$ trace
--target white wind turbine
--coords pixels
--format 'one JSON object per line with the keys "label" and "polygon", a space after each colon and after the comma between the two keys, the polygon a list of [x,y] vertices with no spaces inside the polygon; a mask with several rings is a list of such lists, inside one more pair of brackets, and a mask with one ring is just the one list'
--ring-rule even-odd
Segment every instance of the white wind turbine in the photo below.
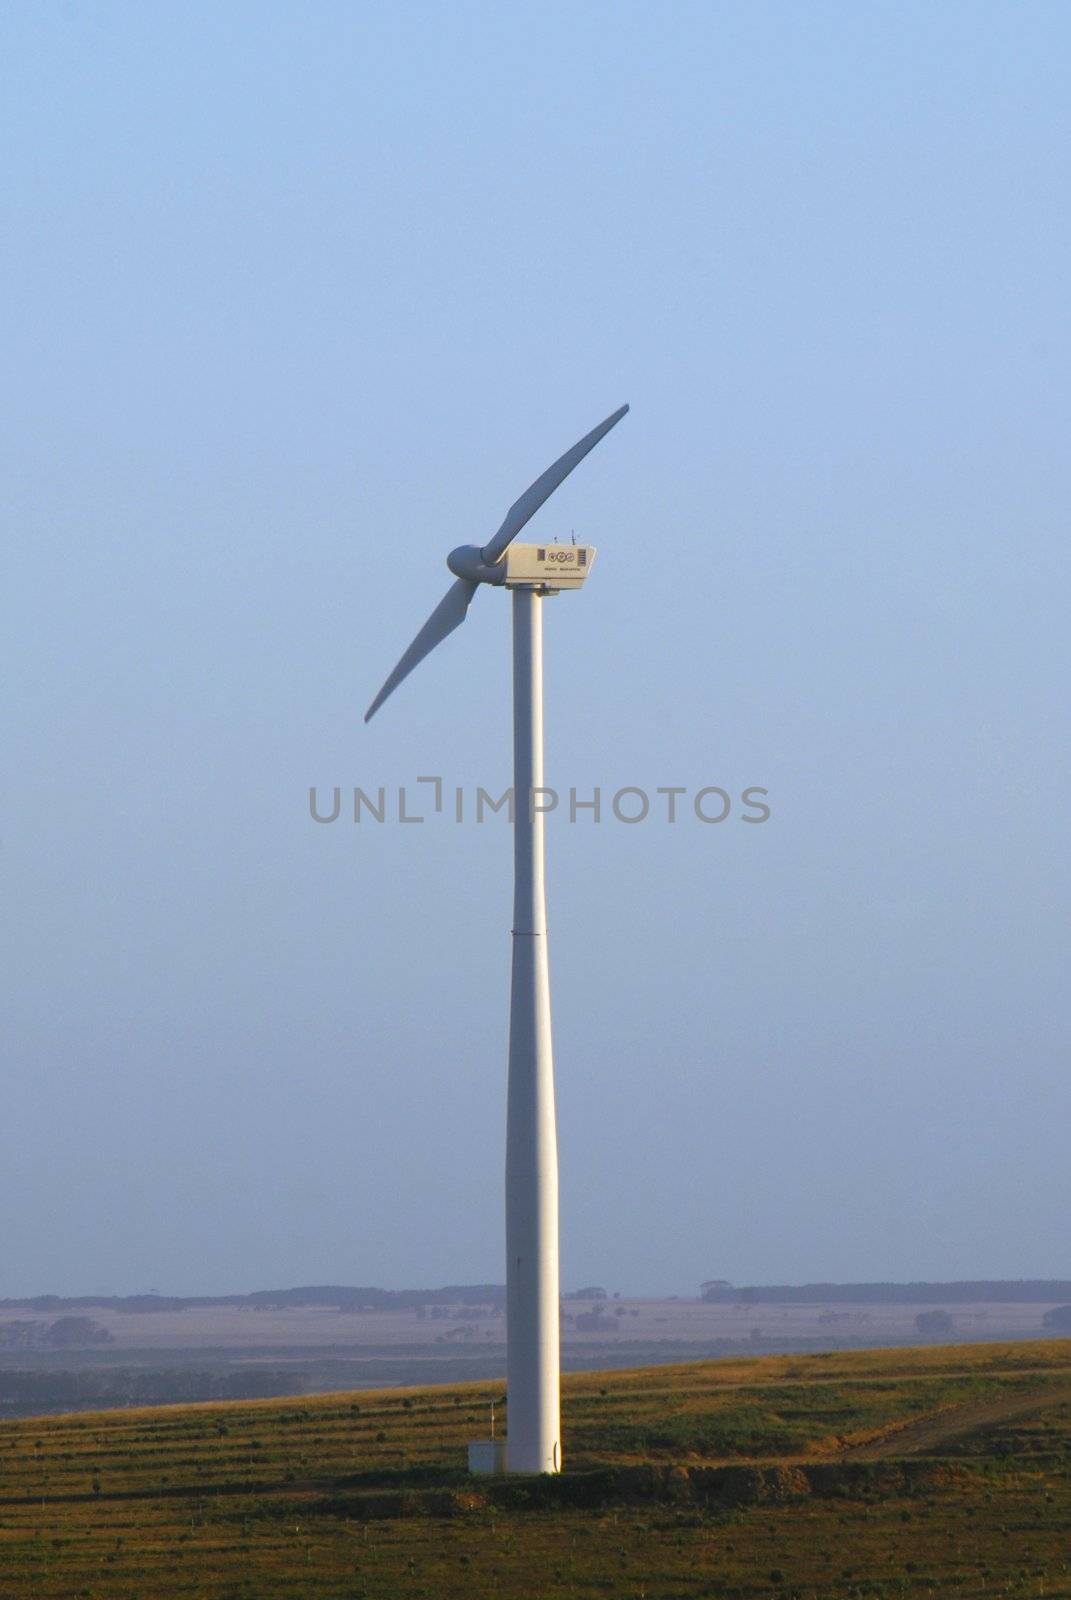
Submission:
{"label": "white wind turbine", "polygon": [[403,679],[464,620],[478,584],[502,585],[513,592],[514,791],[514,900],[507,1112],[506,1193],[508,1461],[510,1472],[553,1473],[561,1469],[560,1410],[558,1173],[544,874],[543,814],[534,801],[543,784],[542,596],[581,586],[591,567],[596,551],[587,545],[518,545],[512,542],[527,522],[584,457],[629,411],[625,404],[552,464],[511,507],[498,531],[485,547],[462,546],[449,553],[447,565],[457,578],[384,683],[365,716],[366,723]]}

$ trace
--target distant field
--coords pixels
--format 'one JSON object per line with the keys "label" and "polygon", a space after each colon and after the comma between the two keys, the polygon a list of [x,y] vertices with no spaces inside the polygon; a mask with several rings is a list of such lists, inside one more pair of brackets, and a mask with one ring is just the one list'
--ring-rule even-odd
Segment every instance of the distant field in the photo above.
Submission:
{"label": "distant field", "polygon": [[[193,1302],[141,1296],[125,1301],[5,1301],[0,1306],[0,1418],[138,1404],[327,1393],[335,1390],[491,1380],[505,1365],[504,1289],[488,1285],[428,1291],[295,1290]],[[570,1297],[562,1304],[562,1360],[564,1371],[628,1368],[723,1356],[924,1345],[928,1342],[1034,1340],[1044,1336],[1043,1318],[1055,1305],[1071,1299],[1071,1284],[876,1286],[916,1298],[852,1301],[869,1286],[818,1285],[801,1288],[724,1290],[719,1300]],[[946,1318],[936,1335],[916,1326],[918,1315],[932,1315],[947,1290]],[[381,1303],[361,1303],[361,1294],[380,1298]],[[989,1300],[964,1298],[989,1292]]]}
{"label": "distant field", "polygon": [[572,1375],[564,1383],[565,1472],[559,1480],[472,1480],[463,1472],[465,1442],[486,1433],[487,1402],[501,1393],[500,1383],[88,1414],[0,1423],[0,1597],[275,1599],[400,1600],[421,1596],[596,1597],[649,1600],[927,1596],[1071,1596],[1071,1340],[704,1361],[640,1371]]}
{"label": "distant field", "polygon": [[[122,1310],[89,1304],[84,1309],[110,1336],[114,1350],[155,1351],[209,1349],[228,1352],[255,1349],[266,1354],[290,1350],[417,1347],[446,1356],[504,1342],[503,1304],[410,1305],[396,1308],[344,1309],[332,1304],[215,1304],[163,1309]],[[566,1300],[563,1305],[563,1341],[578,1351],[609,1342],[686,1343],[813,1341],[858,1346],[920,1341],[915,1317],[934,1308],[931,1300],[851,1305],[839,1301],[800,1303],[791,1300],[753,1303],[739,1298],[712,1303],[690,1298],[660,1300],[618,1297],[601,1300]],[[949,1301],[953,1337],[969,1341],[1043,1336],[1043,1315],[1059,1301]],[[0,1313],[0,1334],[5,1324],[35,1321],[45,1325],[59,1313],[6,1301]],[[583,1325],[594,1312],[595,1326]]]}

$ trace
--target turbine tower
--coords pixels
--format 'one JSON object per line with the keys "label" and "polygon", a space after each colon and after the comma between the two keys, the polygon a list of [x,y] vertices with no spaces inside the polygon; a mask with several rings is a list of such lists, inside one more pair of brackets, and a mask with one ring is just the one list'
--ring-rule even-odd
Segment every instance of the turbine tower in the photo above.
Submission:
{"label": "turbine tower", "polygon": [[514,896],[507,1108],[506,1181],[508,1465],[513,1473],[553,1473],[561,1470],[560,1414],[558,1174],[544,871],[544,817],[535,797],[543,787],[543,688],[542,597],[582,586],[596,555],[591,545],[515,545],[516,535],[583,458],[628,412],[625,404],[560,457],[518,499],[487,546],[458,546],[446,559],[456,579],[388,677],[365,715],[366,723],[417,664],[462,623],[480,583],[512,590],[513,624],[514,796]]}

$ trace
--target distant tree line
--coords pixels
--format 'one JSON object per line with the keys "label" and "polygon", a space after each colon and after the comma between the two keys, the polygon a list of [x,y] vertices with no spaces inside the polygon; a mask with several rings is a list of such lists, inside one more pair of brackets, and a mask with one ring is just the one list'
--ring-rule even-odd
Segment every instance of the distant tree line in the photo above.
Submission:
{"label": "distant tree line", "polygon": [[881,1282],[854,1284],[823,1283],[738,1287],[719,1281],[709,1281],[702,1286],[702,1299],[707,1303],[752,1305],[761,1304],[931,1304],[991,1302],[998,1303],[1032,1303],[1071,1300],[1071,1280],[969,1280],[945,1283],[920,1282],[898,1283]]}
{"label": "distant tree line", "polygon": [[63,1297],[52,1295],[0,1300],[0,1309],[14,1308],[45,1312],[71,1311],[93,1308],[132,1313],[183,1311],[189,1309],[227,1307],[277,1310],[285,1308],[312,1306],[351,1311],[404,1309],[423,1304],[505,1305],[504,1285],[468,1285],[426,1289],[386,1290],[373,1287],[319,1286],[259,1291],[244,1295],[175,1297],[149,1293],[127,1296],[95,1296]]}

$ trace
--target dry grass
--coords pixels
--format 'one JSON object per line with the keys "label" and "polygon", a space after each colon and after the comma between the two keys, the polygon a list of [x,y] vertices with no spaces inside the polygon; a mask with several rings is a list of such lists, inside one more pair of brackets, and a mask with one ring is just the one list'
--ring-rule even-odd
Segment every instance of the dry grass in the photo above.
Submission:
{"label": "dry grass", "polygon": [[[812,1600],[862,1596],[1070,1596],[1071,1514],[1071,1340],[739,1360],[567,1378],[564,1426],[570,1496],[592,1485],[588,1505],[503,1503],[463,1474],[464,1443],[485,1433],[487,1403],[499,1384],[104,1413],[14,1422],[0,1425],[0,1596],[161,1600],[320,1597],[612,1596],[649,1600],[797,1595]],[[853,1456],[853,1444],[896,1438],[895,1429],[936,1418],[944,1464],[907,1481],[874,1468],[822,1468]],[[714,1463],[801,1462],[813,1472],[784,1473],[781,1487],[728,1496]],[[661,1464],[661,1476],[641,1484],[634,1470],[643,1462]]]}

